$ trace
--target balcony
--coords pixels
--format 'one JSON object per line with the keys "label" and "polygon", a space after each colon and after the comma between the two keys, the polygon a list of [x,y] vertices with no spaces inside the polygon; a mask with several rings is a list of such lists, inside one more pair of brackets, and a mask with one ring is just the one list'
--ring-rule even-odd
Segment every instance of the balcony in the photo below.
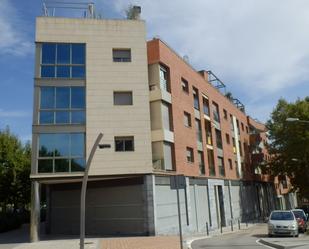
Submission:
{"label": "balcony", "polygon": [[154,84],[149,86],[150,93],[149,98],[150,96],[150,102],[156,101],[159,100],[164,100],[166,102],[171,104],[172,102],[171,94],[163,89],[163,91],[158,85]]}

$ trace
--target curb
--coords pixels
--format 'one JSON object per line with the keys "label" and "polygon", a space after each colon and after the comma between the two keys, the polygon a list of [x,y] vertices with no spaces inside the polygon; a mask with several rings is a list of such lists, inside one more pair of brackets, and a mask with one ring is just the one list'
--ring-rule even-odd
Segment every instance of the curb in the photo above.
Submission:
{"label": "curb", "polygon": [[[222,233],[216,233],[212,235],[207,236],[203,236],[195,238],[194,238],[187,240],[184,241],[184,248],[187,249],[192,249],[192,247],[191,246],[194,241],[205,239],[221,236],[223,235],[235,233],[246,230],[254,226],[254,224],[250,226],[249,226],[242,230],[238,230],[230,231],[220,234]],[[282,249],[286,249],[284,248],[279,248]]]}
{"label": "curb", "polygon": [[286,247],[278,244],[272,243],[263,239],[259,239],[261,240],[258,240],[258,242],[264,245],[272,247],[278,249],[286,249],[290,247]]}
{"label": "curb", "polygon": [[261,240],[258,240],[258,242],[264,245],[269,246],[273,248],[280,249],[289,249],[297,247],[299,247],[307,245],[307,244],[290,245],[286,246],[282,245],[267,241],[263,239],[259,239]]}

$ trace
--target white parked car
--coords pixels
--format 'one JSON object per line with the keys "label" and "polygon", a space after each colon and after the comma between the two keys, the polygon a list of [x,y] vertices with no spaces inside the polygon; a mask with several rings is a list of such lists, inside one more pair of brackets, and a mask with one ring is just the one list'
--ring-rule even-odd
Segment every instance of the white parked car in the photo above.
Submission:
{"label": "white parked car", "polygon": [[298,237],[299,235],[298,227],[298,223],[292,211],[288,211],[277,210],[273,211],[272,211],[269,217],[268,222],[268,233],[269,237],[270,237],[278,235],[283,236],[289,236]]}

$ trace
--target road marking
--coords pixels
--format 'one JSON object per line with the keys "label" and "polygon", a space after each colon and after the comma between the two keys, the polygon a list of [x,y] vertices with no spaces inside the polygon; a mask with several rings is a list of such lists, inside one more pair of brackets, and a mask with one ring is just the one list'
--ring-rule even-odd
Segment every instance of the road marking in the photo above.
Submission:
{"label": "road marking", "polygon": [[272,249],[277,249],[274,247],[272,247],[264,244],[260,242],[260,239],[259,239],[255,241],[257,242],[256,243],[262,246]]}

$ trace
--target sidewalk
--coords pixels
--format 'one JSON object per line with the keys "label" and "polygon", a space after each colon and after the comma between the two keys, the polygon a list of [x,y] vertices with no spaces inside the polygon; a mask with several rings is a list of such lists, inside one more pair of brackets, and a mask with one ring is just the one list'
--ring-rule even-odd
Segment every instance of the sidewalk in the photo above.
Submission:
{"label": "sidewalk", "polygon": [[[90,238],[86,239],[85,249],[180,249],[180,245],[179,236],[147,236],[143,237],[134,237]],[[42,238],[42,241],[33,243],[29,243],[26,234],[28,237],[28,227],[26,226],[21,229],[9,232],[0,236],[0,249],[72,249],[79,249],[79,238],[56,238],[50,237]],[[198,239],[216,236],[220,236],[221,234],[220,230],[209,231],[209,237],[206,233],[197,234],[194,236],[184,236],[184,249],[188,248],[193,240]],[[231,227],[226,227],[222,229],[223,234],[231,233]],[[245,224],[241,224],[241,230],[245,230],[247,228]],[[239,231],[238,226],[234,227],[234,232]],[[252,224],[248,224],[248,228],[253,226]]]}
{"label": "sidewalk", "polygon": [[[180,245],[179,236],[150,236],[148,237],[129,237],[119,238],[101,239],[101,245],[100,249],[180,249]],[[220,230],[210,231],[208,237],[205,233],[197,234],[193,236],[185,236],[183,244],[185,249],[190,248],[191,243],[193,240],[222,235],[222,234],[226,234],[231,233],[231,227],[226,227],[222,229],[222,233]],[[247,228],[246,224],[241,224],[241,230],[244,230],[253,226],[252,224],[249,224]],[[234,225],[234,232],[240,231],[237,224],[236,228]]]}

